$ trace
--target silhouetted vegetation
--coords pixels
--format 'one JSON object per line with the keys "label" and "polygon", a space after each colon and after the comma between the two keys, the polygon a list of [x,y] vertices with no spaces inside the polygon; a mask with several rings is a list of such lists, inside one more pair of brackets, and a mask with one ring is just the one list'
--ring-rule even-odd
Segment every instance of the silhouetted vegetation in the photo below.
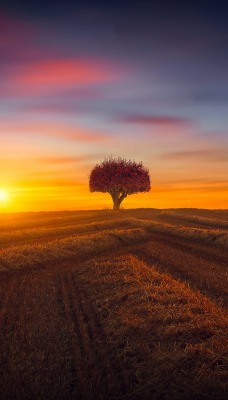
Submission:
{"label": "silhouetted vegetation", "polygon": [[113,209],[118,210],[123,200],[129,195],[141,192],[146,192],[150,191],[150,183],[149,170],[143,166],[141,162],[137,163],[134,161],[120,158],[114,159],[112,157],[104,160],[100,165],[96,165],[91,172],[89,180],[90,191],[93,192],[97,191],[103,193],[107,192],[111,195],[113,202]]}

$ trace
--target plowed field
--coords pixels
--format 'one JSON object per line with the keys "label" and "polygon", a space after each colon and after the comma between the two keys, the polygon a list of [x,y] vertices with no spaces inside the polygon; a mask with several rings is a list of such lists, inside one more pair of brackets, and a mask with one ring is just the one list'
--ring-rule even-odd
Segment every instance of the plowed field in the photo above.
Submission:
{"label": "plowed field", "polygon": [[0,399],[147,399],[198,400],[205,399],[222,400],[227,398],[228,366],[227,315],[228,295],[227,272],[228,250],[228,210],[175,209],[170,210],[138,209],[136,210],[33,213],[0,216]]}

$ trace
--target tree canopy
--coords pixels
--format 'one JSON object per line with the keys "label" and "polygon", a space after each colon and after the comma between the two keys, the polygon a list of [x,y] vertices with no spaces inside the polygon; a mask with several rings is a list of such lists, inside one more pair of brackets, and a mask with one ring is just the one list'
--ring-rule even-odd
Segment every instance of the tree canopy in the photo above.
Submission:
{"label": "tree canopy", "polygon": [[90,192],[108,192],[111,196],[113,200],[113,209],[119,209],[121,202],[129,195],[141,192],[147,192],[151,190],[150,181],[149,170],[143,166],[142,162],[138,163],[132,160],[127,160],[123,158],[105,158],[104,161],[94,167],[90,174],[89,182]]}

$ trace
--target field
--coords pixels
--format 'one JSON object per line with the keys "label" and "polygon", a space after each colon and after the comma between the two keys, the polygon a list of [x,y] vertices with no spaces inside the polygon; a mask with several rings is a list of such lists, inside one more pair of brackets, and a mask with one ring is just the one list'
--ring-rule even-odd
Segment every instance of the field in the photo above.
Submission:
{"label": "field", "polygon": [[114,210],[14,214],[0,214],[0,399],[147,399],[166,400],[205,399],[222,400],[227,398],[228,367],[227,316],[228,294],[227,274],[228,246],[228,210],[173,209],[165,210],[152,209]]}

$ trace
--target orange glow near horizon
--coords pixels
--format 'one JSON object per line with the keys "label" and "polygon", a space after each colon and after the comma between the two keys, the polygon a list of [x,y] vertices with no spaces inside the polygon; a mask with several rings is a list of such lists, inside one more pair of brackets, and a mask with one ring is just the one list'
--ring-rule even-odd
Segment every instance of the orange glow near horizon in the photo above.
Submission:
{"label": "orange glow near horizon", "polygon": [[[169,152],[165,151],[163,137],[149,136],[146,130],[143,143],[140,137],[123,138],[120,134],[102,136],[98,128],[87,130],[89,137],[83,135],[81,128],[73,127],[69,130],[67,125],[34,124],[34,136],[29,135],[30,129],[22,134],[23,128],[18,124],[12,123],[12,133],[21,140],[14,146],[10,134],[10,123],[7,124],[9,134],[5,136],[2,146],[4,156],[0,160],[0,166],[1,170],[0,181],[2,188],[0,192],[0,212],[17,212],[71,210],[83,210],[112,208],[112,199],[108,193],[90,193],[88,183],[91,169],[105,157],[110,155],[106,148],[112,148],[113,157],[123,156],[122,147],[127,149],[132,159],[143,162],[150,172],[152,190],[148,193],[141,193],[127,197],[122,204],[122,208],[194,208],[223,209],[228,208],[228,198],[226,170],[226,161],[223,149],[214,149],[210,148],[200,151],[192,146],[193,150],[185,150],[177,151],[176,136],[170,139]],[[183,143],[183,147],[188,139],[187,135],[177,140]],[[27,125],[32,131],[32,122]],[[3,199],[8,193],[8,201]],[[42,134],[44,128],[45,135]]]}
{"label": "orange glow near horizon", "polygon": [[[0,178],[1,187],[0,196],[0,212],[13,212],[94,209],[112,208],[111,196],[107,193],[90,193],[88,182],[91,169],[105,157],[111,154],[106,150],[107,146],[113,149],[113,156],[123,156],[121,146],[128,149],[134,160],[141,161],[149,168],[152,188],[149,193],[141,193],[127,197],[122,204],[123,208],[194,208],[223,209],[228,208],[228,196],[225,164],[226,162],[222,149],[215,150],[207,149],[200,152],[196,150],[174,151],[164,152],[162,137],[159,142],[157,138],[153,139],[145,135],[146,146],[136,137],[129,140],[116,135],[107,136],[102,141],[97,128],[94,135],[91,128],[89,140],[80,138],[80,129],[65,130],[56,125],[49,133],[47,125],[45,132],[47,136],[39,135],[39,124],[35,128],[36,135],[30,137],[28,133],[21,137],[21,128],[15,133],[21,138],[20,145],[14,146],[9,135],[6,136],[2,146],[4,154],[12,154],[9,158],[1,157],[0,162],[1,173]],[[153,142],[162,148],[159,155]],[[4,201],[8,192],[8,201]],[[12,128],[16,129],[13,123]]]}
{"label": "orange glow near horizon", "polygon": [[[5,192],[0,192],[0,212],[21,212],[75,210],[84,210],[107,209],[112,208],[112,201],[111,196],[107,193],[89,193],[88,183],[83,185],[67,186],[47,186],[19,187],[10,189],[10,196],[5,201]],[[123,208],[183,208],[196,208],[223,209],[227,208],[227,200],[225,188],[215,185],[210,189],[206,186],[178,187],[174,188],[168,187],[155,187],[148,193],[144,193],[128,196],[122,204]]]}

